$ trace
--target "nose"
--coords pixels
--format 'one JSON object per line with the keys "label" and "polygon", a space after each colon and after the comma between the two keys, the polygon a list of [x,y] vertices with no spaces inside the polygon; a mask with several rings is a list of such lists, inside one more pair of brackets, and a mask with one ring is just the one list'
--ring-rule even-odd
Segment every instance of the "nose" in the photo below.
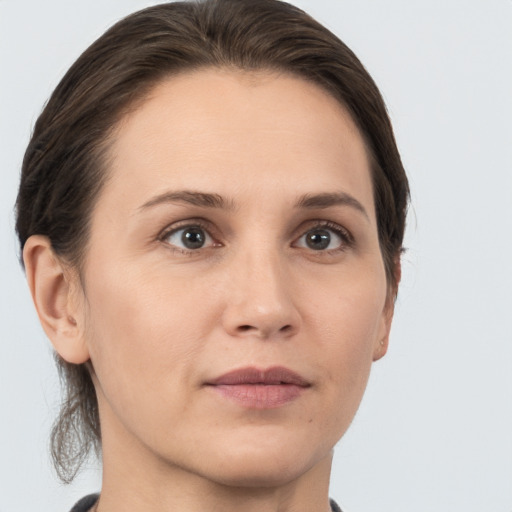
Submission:
{"label": "nose", "polygon": [[222,320],[225,331],[232,336],[239,337],[255,337],[261,339],[274,339],[291,337],[299,331],[301,319],[299,312],[293,299],[292,282],[287,268],[279,259],[278,255],[263,255],[259,253],[238,260],[234,265],[232,261],[226,296],[226,303]]}

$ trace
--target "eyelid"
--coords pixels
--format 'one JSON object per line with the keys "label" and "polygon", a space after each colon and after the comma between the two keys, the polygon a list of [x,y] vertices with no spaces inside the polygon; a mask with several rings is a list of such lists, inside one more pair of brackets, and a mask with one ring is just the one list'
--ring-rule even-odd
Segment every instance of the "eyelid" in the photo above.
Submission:
{"label": "eyelid", "polygon": [[[206,249],[222,245],[218,240],[218,238],[212,232],[214,230],[211,223],[200,218],[193,218],[180,221],[171,224],[165,227],[160,233],[157,238],[158,241],[167,245],[177,251],[185,253],[191,253],[200,251],[202,249]],[[166,239],[173,234],[181,230],[188,228],[192,228],[196,227],[204,230],[214,243],[207,246],[192,250],[193,249],[182,248],[168,242]]]}
{"label": "eyelid", "polygon": [[355,241],[353,236],[349,230],[340,224],[327,220],[318,220],[307,221],[305,228],[302,224],[299,236],[295,237],[294,242],[295,243],[310,231],[317,229],[327,229],[333,231],[336,235],[340,237],[343,243],[342,247],[335,249],[322,251],[318,251],[319,253],[323,252],[326,253],[334,251],[341,251],[353,247]]}
{"label": "eyelid", "polygon": [[[159,234],[156,239],[176,251],[188,254],[197,252],[206,249],[225,245],[219,241],[220,236],[216,232],[216,228],[207,220],[203,218],[192,218],[175,222],[166,226]],[[352,247],[355,243],[354,237],[348,229],[337,223],[329,220],[319,219],[312,219],[301,224],[301,226],[296,230],[296,234],[293,239],[292,246],[300,239],[310,231],[316,229],[327,229],[333,231],[342,241],[341,247],[333,249],[327,249],[317,253],[332,253],[345,250]],[[182,248],[166,241],[167,238],[174,233],[183,229],[197,227],[205,231],[214,243],[198,249],[192,249]]]}

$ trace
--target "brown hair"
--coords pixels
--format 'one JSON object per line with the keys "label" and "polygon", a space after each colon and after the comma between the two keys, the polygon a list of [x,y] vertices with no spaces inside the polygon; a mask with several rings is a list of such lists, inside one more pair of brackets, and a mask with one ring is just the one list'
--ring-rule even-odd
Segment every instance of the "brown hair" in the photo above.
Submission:
{"label": "brown hair", "polygon": [[[372,163],[371,167],[380,244],[391,294],[397,291],[396,265],[401,252],[409,193],[407,180],[400,158],[384,103],[375,83],[351,50],[333,34],[298,8],[277,0],[206,0],[197,2],[179,2],[162,4],[134,13],[117,23],[87,49],[70,68],[53,93],[37,121],[23,161],[21,181],[17,202],[17,231],[22,248],[30,235],[39,234],[49,237],[55,254],[80,271],[86,253],[91,213],[108,173],[108,151],[109,137],[119,120],[161,80],[176,73],[206,67],[227,67],[245,70],[267,70],[290,73],[320,85],[341,102],[351,114],[365,140]],[[62,481],[71,482],[91,448],[100,449],[101,437],[96,396],[87,365],[73,365],[56,356],[65,393],[60,413],[52,431],[51,446],[55,466]]]}

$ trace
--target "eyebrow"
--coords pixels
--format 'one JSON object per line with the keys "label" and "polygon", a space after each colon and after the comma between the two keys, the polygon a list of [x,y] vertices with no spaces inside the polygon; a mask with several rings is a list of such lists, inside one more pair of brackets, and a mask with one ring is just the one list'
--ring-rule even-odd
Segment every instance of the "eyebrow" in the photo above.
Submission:
{"label": "eyebrow", "polygon": [[363,205],[353,196],[344,192],[336,192],[332,193],[306,194],[300,197],[295,206],[298,208],[309,209],[323,209],[335,206],[347,206],[353,208],[361,213],[369,220],[369,216]]}
{"label": "eyebrow", "polygon": [[143,210],[158,205],[169,203],[184,203],[206,208],[228,209],[230,210],[234,209],[234,205],[232,201],[228,201],[218,194],[200,192],[194,191],[184,190],[182,191],[176,191],[166,192],[155,197],[154,197],[142,205],[138,210]]}
{"label": "eyebrow", "polygon": [[[207,208],[235,210],[235,203],[218,194],[186,190],[180,191],[171,191],[155,196],[142,205],[138,210],[144,210],[158,205],[170,203],[185,203],[200,207]],[[335,206],[347,206],[353,208],[361,213],[369,220],[368,214],[363,206],[356,198],[344,192],[335,192],[333,193],[305,194],[299,198],[295,204],[295,208],[302,209],[324,209]]]}

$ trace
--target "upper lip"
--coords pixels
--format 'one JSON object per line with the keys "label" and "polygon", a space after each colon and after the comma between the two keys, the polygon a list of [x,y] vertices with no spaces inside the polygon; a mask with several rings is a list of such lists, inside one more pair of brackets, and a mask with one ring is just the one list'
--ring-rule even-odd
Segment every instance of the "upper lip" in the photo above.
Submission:
{"label": "upper lip", "polygon": [[210,385],[245,385],[249,384],[272,385],[281,385],[286,384],[291,385],[295,385],[303,387],[309,387],[310,383],[299,374],[285,367],[280,366],[277,366],[265,369],[261,369],[254,367],[250,367],[242,368],[227,372],[219,377],[207,382]]}

